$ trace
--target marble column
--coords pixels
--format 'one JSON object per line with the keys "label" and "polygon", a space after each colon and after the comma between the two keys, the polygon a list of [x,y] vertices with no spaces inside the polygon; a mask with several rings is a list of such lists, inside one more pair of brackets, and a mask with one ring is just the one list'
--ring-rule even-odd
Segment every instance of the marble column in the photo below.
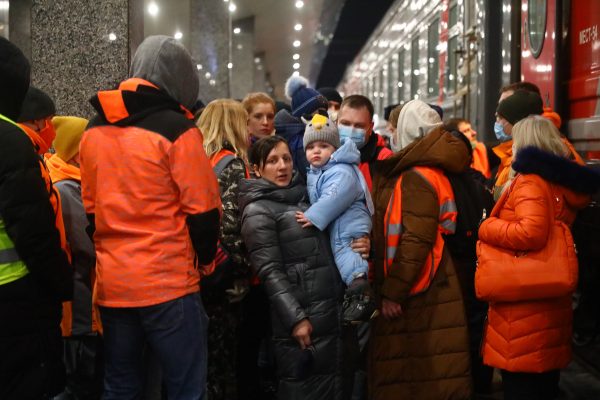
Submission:
{"label": "marble column", "polygon": [[229,58],[229,17],[228,4],[222,0],[190,0],[190,41],[189,48],[192,56],[197,64],[200,80],[199,98],[206,103],[217,98],[229,97],[229,83],[227,66]]}
{"label": "marble column", "polygon": [[96,114],[87,100],[99,90],[111,88],[127,77],[131,58],[135,50],[143,38],[143,0],[105,0],[101,1],[85,0],[33,0],[31,7],[31,47],[32,83],[52,96],[56,104],[58,113],[90,117]]}
{"label": "marble column", "polygon": [[254,17],[250,17],[238,20],[235,20],[232,25],[234,29],[232,55],[233,61],[231,89],[231,97],[237,99],[242,99],[247,94],[253,91],[254,85],[254,71],[255,67],[254,58],[254,45],[255,41],[254,28]]}

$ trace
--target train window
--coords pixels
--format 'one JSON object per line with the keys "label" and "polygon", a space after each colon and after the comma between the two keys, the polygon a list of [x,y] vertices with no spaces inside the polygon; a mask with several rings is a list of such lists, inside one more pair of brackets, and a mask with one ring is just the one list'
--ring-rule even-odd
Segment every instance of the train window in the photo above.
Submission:
{"label": "train window", "polygon": [[547,0],[529,0],[528,5],[528,15],[527,22],[528,26],[527,31],[532,55],[535,59],[540,55],[543,45],[546,26],[546,18]]}
{"label": "train window", "polygon": [[411,92],[411,99],[419,98],[417,97],[419,86],[419,76],[420,72],[419,67],[419,37],[417,36],[412,40],[411,47],[411,82],[410,86]]}
{"label": "train window", "polygon": [[447,93],[455,93],[457,85],[457,54],[456,52],[458,48],[458,36],[452,36],[448,41],[448,48],[447,55],[448,59],[447,72],[445,84]]}
{"label": "train window", "polygon": [[456,25],[458,21],[458,6],[459,5],[455,4],[454,5],[450,7],[449,14],[449,28],[450,28]]}
{"label": "train window", "polygon": [[379,72],[378,76],[377,85],[377,104],[376,111],[379,115],[383,115],[383,111],[384,103],[383,105],[384,97],[384,72],[382,68]]}
{"label": "train window", "polygon": [[398,103],[403,102],[404,100],[405,72],[405,51],[401,50],[398,54],[398,67],[397,72],[398,70],[397,89],[397,96]]}
{"label": "train window", "polygon": [[390,58],[390,59],[387,66],[387,77],[386,81],[387,91],[387,98],[386,100],[388,104],[390,104],[394,103],[393,95],[394,79],[395,76],[394,71],[394,62],[393,58]]}
{"label": "train window", "polygon": [[435,19],[428,29],[428,50],[427,54],[428,60],[428,91],[427,96],[435,96],[436,92],[439,91],[438,85],[439,83],[439,54],[438,50],[439,36],[439,19]]}

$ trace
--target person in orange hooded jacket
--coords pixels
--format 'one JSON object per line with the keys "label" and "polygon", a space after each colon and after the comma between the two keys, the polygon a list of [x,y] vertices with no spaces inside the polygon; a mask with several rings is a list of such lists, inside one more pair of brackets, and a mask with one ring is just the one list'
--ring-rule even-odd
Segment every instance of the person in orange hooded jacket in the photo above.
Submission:
{"label": "person in orange hooded jacket", "polygon": [[200,267],[210,264],[215,256],[220,222],[221,204],[217,180],[204,150],[202,137],[189,110],[198,98],[198,78],[195,67],[187,50],[176,39],[160,35],[147,37],[138,48],[131,63],[131,78],[121,82],[116,90],[101,91],[90,100],[98,114],[90,123],[80,143],[82,197],[96,248],[96,289],[104,335],[105,363],[104,400],[139,397],[142,387],[142,352],[145,340],[159,360],[169,398],[204,398],[206,383],[206,343],[207,319],[199,293]]}
{"label": "person in orange hooded jacket", "polygon": [[[539,116],[530,116],[515,124],[512,130],[513,152],[517,156],[512,164],[511,178],[516,179],[505,192],[506,201],[501,200],[498,217],[492,217],[483,222],[479,231],[479,240],[504,248],[519,251],[539,250],[546,247],[553,217],[571,226],[578,210],[586,206],[590,199],[589,195],[600,189],[600,175],[569,159],[569,151],[562,141],[558,131],[549,120]],[[489,301],[488,324],[484,337],[483,348],[484,363],[502,370],[505,399],[553,399],[557,396],[560,369],[566,367],[571,358],[571,339],[572,319],[571,296],[525,300],[519,300],[519,295],[511,302],[498,301],[493,291],[482,300]],[[518,282],[528,277],[516,274],[502,278],[513,280],[518,289]],[[486,291],[485,280],[476,280],[477,291]],[[527,293],[527,299],[531,299],[531,293]]]}

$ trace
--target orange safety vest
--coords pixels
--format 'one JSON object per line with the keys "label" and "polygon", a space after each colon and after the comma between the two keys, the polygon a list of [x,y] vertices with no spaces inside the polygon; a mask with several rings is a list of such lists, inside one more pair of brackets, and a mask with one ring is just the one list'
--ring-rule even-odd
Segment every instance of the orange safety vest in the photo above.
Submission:
{"label": "orange safety vest", "polygon": [[[409,292],[411,296],[424,292],[428,289],[438,269],[442,256],[444,245],[443,234],[452,234],[456,231],[457,211],[452,188],[447,178],[440,169],[431,167],[418,166],[411,169],[423,177],[436,192],[439,204],[439,221],[435,245],[428,255],[421,272],[416,282]],[[386,277],[392,267],[401,238],[402,232],[402,174],[395,186],[386,211],[385,218],[384,232],[386,243],[386,256],[384,262],[384,273]]]}

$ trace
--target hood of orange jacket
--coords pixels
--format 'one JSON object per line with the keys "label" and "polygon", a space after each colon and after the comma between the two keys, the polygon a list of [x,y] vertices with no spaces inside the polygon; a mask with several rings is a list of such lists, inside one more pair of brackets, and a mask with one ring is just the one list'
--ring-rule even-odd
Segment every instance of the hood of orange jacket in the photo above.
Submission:
{"label": "hood of orange jacket", "polygon": [[[183,113],[189,119],[193,119],[193,115],[190,112],[157,86],[150,82],[139,78],[131,78],[122,82],[117,89],[113,90],[101,91],[91,98],[90,102],[97,112],[102,120],[111,125],[122,126],[130,126],[135,122],[161,110],[172,110]],[[89,129],[99,121],[94,121],[94,123],[90,123]]]}
{"label": "hood of orange jacket", "polygon": [[130,76],[152,82],[178,103],[190,110],[197,101],[199,90],[199,81],[196,67],[193,62],[191,56],[182,44],[174,38],[162,35],[148,36],[139,46],[133,57],[130,70]]}
{"label": "hood of orange jacket", "polygon": [[69,179],[81,182],[81,175],[80,168],[76,167],[75,165],[69,164],[63,160],[55,154],[45,154],[45,161],[49,171],[50,177],[53,183],[56,183],[63,180]]}
{"label": "hood of orange jacket", "polygon": [[565,199],[571,208],[576,209],[580,209],[586,206],[590,199],[589,196],[595,194],[600,188],[600,171],[586,167],[568,159],[546,152],[534,147],[527,147],[518,151],[512,167],[515,171],[525,174],[536,174],[546,180],[562,187]]}

